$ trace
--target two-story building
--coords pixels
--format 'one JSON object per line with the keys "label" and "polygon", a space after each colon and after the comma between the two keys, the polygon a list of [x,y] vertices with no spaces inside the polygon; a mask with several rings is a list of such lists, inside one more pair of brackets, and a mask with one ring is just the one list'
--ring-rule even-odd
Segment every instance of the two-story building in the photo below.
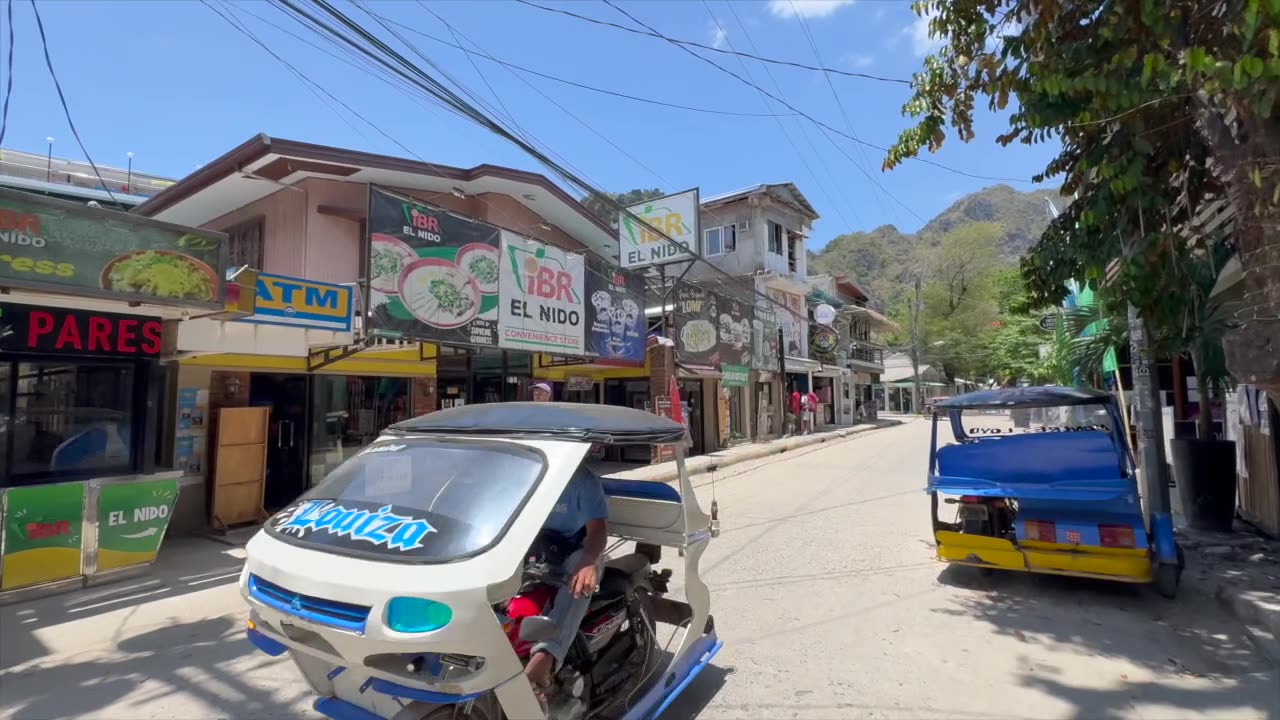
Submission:
{"label": "two-story building", "polygon": [[[819,420],[823,423],[845,425],[877,417],[873,389],[884,371],[883,358],[885,347],[881,341],[884,335],[898,330],[897,324],[869,306],[871,299],[846,273],[812,275],[807,278],[811,290],[807,298],[812,321],[811,357],[823,363],[822,369],[814,373],[815,392],[822,403]],[[816,317],[824,305],[834,311],[830,325],[825,325]],[[828,346],[825,353],[818,346],[825,340]],[[834,334],[833,340],[822,336]]]}
{"label": "two-story building", "polygon": [[[245,482],[264,487],[258,512],[280,508],[396,421],[444,407],[481,402],[524,400],[534,380],[553,382],[556,399],[635,405],[650,386],[644,364],[644,318],[616,317],[623,306],[643,308],[643,297],[618,286],[625,274],[608,269],[617,256],[616,233],[546,176],[491,164],[465,169],[257,135],[137,207],[137,214],[226,233],[228,265],[258,268],[256,314],[246,322],[194,317],[173,324],[166,356],[178,360],[177,394],[185,412],[203,419],[225,408],[266,407],[265,470],[240,466],[216,428],[178,427],[170,435],[191,474],[207,476],[212,488],[208,515],[215,526],[251,521],[252,502],[220,509],[218,493],[250,492],[232,474],[265,475]],[[530,293],[517,302],[497,297],[499,276],[511,292],[522,291],[523,272],[544,257],[569,277],[573,292],[553,301]],[[576,303],[542,315],[579,325],[576,338],[537,321],[536,303]],[[617,311],[602,321],[586,299],[602,295],[617,298]],[[587,352],[595,322],[602,329],[601,352]],[[458,292],[437,295],[438,279]]]}
{"label": "two-story building", "polygon": [[760,440],[787,432],[787,398],[792,391],[810,388],[810,374],[821,366],[809,358],[808,313],[805,300],[808,293],[806,239],[819,215],[793,182],[758,185],[702,199],[700,212],[702,256],[719,270],[696,265],[687,273],[690,280],[708,286],[735,284],[741,290],[736,294],[754,299],[752,326],[752,364],[746,385],[718,389],[717,396],[725,396],[727,418],[748,437]]}

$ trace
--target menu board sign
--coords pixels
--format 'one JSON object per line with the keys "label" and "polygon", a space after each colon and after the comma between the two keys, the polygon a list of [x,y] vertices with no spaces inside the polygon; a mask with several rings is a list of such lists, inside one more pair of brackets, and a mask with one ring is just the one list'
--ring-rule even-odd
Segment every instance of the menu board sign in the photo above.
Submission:
{"label": "menu board sign", "polygon": [[751,367],[761,370],[770,371],[777,371],[779,362],[779,349],[778,344],[779,326],[776,320],[776,316],[772,308],[757,305],[752,320],[752,340]]}
{"label": "menu board sign", "polygon": [[752,328],[753,308],[751,304],[731,297],[721,296],[719,307],[719,363],[738,366],[749,366],[751,362],[752,344]]}
{"label": "menu board sign", "polygon": [[0,285],[157,304],[206,308],[221,307],[226,266],[224,234],[180,226],[128,214],[0,188],[0,239],[5,249],[0,256]]}
{"label": "menu board sign", "polygon": [[370,185],[368,221],[370,329],[377,333],[401,338],[493,347],[498,344],[500,255],[499,229]]}
{"label": "menu board sign", "polygon": [[643,311],[644,295],[643,278],[595,257],[588,257],[586,263],[586,288],[588,324],[585,341],[586,354],[603,360],[641,364],[645,361],[646,321]]}
{"label": "menu board sign", "polygon": [[584,355],[584,258],[516,235],[503,230],[501,248],[499,344],[503,348],[574,355]]}
{"label": "menu board sign", "polygon": [[681,283],[672,290],[676,354],[677,360],[682,363],[706,366],[718,366],[720,362],[719,334],[717,328],[719,317],[719,298],[716,294],[693,285]]}

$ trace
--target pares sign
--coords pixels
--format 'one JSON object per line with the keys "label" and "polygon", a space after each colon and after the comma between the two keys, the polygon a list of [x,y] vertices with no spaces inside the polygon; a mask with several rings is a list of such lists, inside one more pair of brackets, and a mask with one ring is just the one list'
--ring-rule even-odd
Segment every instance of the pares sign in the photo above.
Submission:
{"label": "pares sign", "polygon": [[505,231],[501,231],[501,255],[499,333],[499,346],[503,348],[573,355],[584,355],[584,325],[585,313],[584,258]]}
{"label": "pares sign", "polygon": [[619,255],[622,266],[632,268],[691,260],[693,256],[689,251],[699,252],[699,190],[695,189],[651,200],[628,207],[628,211],[663,233],[684,248],[673,245],[665,238],[626,214],[621,214],[619,221]]}
{"label": "pares sign", "polygon": [[646,320],[643,313],[644,293],[643,278],[590,256],[587,260],[586,295],[588,299],[586,345],[586,354],[602,360],[641,364],[645,361],[646,339]]}

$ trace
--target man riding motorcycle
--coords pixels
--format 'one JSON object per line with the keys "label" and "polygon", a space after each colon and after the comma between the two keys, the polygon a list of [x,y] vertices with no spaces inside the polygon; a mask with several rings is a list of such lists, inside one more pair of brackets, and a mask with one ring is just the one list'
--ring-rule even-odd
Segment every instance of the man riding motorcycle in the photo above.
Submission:
{"label": "man riding motorcycle", "polygon": [[583,464],[577,470],[561,494],[544,524],[539,541],[545,546],[549,544],[556,546],[558,556],[566,556],[562,563],[565,581],[558,589],[548,616],[556,624],[557,634],[553,639],[535,644],[525,669],[526,675],[543,701],[553,671],[560,667],[590,606],[592,595],[596,589],[607,541],[607,501],[600,479]]}

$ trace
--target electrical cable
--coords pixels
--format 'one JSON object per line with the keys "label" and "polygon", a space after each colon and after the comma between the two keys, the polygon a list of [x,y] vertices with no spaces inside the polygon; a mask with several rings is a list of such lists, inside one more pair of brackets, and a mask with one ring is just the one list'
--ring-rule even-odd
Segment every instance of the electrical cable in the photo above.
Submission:
{"label": "electrical cable", "polygon": [[477,52],[435,36],[413,27],[398,22],[384,16],[379,17],[405,30],[443,45],[449,46],[467,53],[473,54],[508,68],[563,84],[598,93],[642,103],[700,113],[742,117],[764,117],[777,116],[790,117],[793,113],[778,114],[774,113],[760,113],[738,112],[679,104],[627,94],[578,82],[534,70],[499,58],[485,52]]}
{"label": "electrical cable", "polygon": [[515,0],[522,4],[545,11],[567,16],[598,25],[611,27],[632,33],[661,39],[681,45],[685,45],[719,53],[744,57],[767,63],[845,76],[906,85],[910,85],[912,81],[901,79],[884,77],[867,74],[812,66],[800,63],[763,57],[720,48],[691,41],[669,38],[654,30],[646,32],[614,23],[593,18],[568,11],[544,6],[525,0]]}
{"label": "electrical cable", "polygon": [[54,84],[66,120],[81,150],[102,186],[112,202],[121,205],[121,203],[111,191],[89,153],[72,118],[67,101],[52,61],[45,29],[35,0],[30,0],[37,22],[37,26],[47,67]]}
{"label": "electrical cable", "polygon": [[0,145],[2,145],[7,128],[7,123],[10,100],[12,94],[14,71],[14,48],[15,40],[13,10],[14,0],[7,1],[8,30],[7,76],[3,102],[3,108],[0,115]]}
{"label": "electrical cable", "polygon": [[[474,122],[516,145],[536,159],[572,186],[580,189],[606,206],[646,228],[657,238],[677,247],[692,257],[691,262],[702,262],[714,272],[736,282],[736,278],[717,266],[707,262],[700,253],[681,245],[665,233],[626,208],[575,172],[550,158],[545,153],[485,115],[457,94],[445,86],[325,0],[310,0],[318,7],[366,44],[376,49],[378,54],[320,20],[291,0],[272,0],[315,27],[320,27],[385,66],[395,68],[389,58],[402,67],[405,74],[414,74],[418,79],[415,83]],[[748,294],[764,300],[766,306],[775,305],[807,324],[808,318],[752,287]]]}
{"label": "electrical cable", "polygon": [[[784,106],[818,126],[859,144],[886,153],[890,152],[887,148],[862,140],[837,129],[826,123],[815,118],[780,98],[768,92],[746,79],[710,59],[697,54],[677,41],[663,35],[619,6],[611,0],[601,0],[639,25],[648,29],[653,33],[698,59],[735,78],[744,84],[756,88]],[[977,179],[1001,182],[1031,183],[1031,180],[978,175],[960,170],[937,162],[914,156],[912,160],[931,165],[956,174]],[[528,4],[527,0],[516,0]]]}

